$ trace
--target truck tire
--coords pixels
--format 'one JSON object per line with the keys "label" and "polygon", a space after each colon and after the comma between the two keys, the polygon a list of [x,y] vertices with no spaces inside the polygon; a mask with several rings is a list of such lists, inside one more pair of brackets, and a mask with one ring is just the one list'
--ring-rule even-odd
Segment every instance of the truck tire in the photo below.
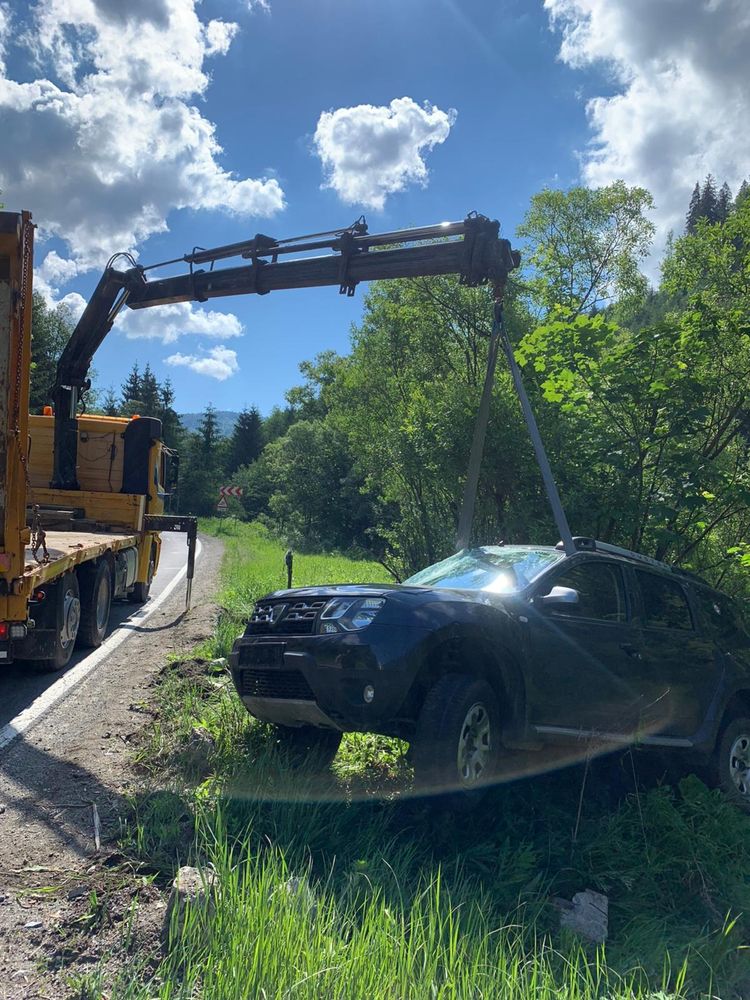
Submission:
{"label": "truck tire", "polygon": [[728,799],[744,812],[750,813],[750,717],[739,716],[730,720],[723,728],[719,735],[707,775],[709,784],[722,790]]}
{"label": "truck tire", "polygon": [[328,768],[337,754],[343,735],[340,731],[312,726],[290,727],[278,725],[273,727],[276,745],[283,750],[293,764],[298,766],[310,762],[321,768]]}
{"label": "truck tire", "polygon": [[54,672],[64,669],[68,664],[72,656],[79,628],[81,615],[80,594],[76,571],[69,571],[61,577],[55,588],[55,651],[52,657],[36,661],[36,668],[43,672]]}
{"label": "truck tire", "polygon": [[108,628],[112,594],[112,575],[108,562],[103,559],[79,568],[79,577],[81,608],[81,617],[77,640],[78,647],[97,648],[102,644]]}
{"label": "truck tire", "polygon": [[155,554],[152,547],[151,556],[148,569],[148,582],[135,583],[128,595],[128,601],[132,603],[143,604],[148,601],[155,568]]}
{"label": "truck tire", "polygon": [[500,752],[500,710],[496,695],[488,683],[480,678],[452,673],[442,676],[427,693],[420,712],[410,754],[414,769],[417,792],[444,795],[449,805],[465,809],[477,804],[497,771]]}

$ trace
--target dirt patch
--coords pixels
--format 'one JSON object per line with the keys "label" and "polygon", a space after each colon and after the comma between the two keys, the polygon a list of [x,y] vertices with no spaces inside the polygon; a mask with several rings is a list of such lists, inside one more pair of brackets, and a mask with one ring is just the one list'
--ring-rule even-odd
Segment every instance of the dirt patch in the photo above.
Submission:
{"label": "dirt patch", "polygon": [[227,678],[227,660],[221,659],[188,658],[175,660],[164,665],[152,682],[153,685],[157,685],[172,677],[176,677],[188,682],[203,692],[210,693],[216,690],[220,678]]}
{"label": "dirt patch", "polygon": [[203,551],[197,568],[191,613],[183,614],[181,587],[145,622],[131,626],[133,633],[66,699],[55,706],[36,726],[0,753],[0,999],[5,1000],[75,996],[70,978],[103,962],[106,976],[109,955],[112,969],[130,953],[148,956],[157,949],[166,902],[165,890],[144,873],[125,866],[115,843],[139,793],[138,778],[131,755],[151,717],[155,682],[165,670],[193,670],[196,683],[212,682],[206,664],[187,659],[163,667],[167,655],[190,650],[213,633],[218,611],[215,599],[222,545],[215,539],[202,538]]}

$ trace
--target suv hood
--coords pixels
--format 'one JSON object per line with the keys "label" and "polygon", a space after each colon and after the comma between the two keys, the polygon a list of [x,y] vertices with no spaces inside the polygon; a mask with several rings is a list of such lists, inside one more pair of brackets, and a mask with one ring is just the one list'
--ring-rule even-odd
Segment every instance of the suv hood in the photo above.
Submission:
{"label": "suv hood", "polygon": [[421,592],[424,588],[413,588],[395,584],[343,584],[341,585],[328,585],[280,590],[268,594],[261,600],[286,598],[341,597],[385,597],[392,593]]}

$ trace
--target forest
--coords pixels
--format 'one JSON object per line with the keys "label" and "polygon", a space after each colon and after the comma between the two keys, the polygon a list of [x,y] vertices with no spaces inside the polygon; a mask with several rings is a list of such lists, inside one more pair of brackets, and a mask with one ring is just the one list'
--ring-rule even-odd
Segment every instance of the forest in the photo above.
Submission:
{"label": "forest", "polygon": [[[746,181],[735,195],[709,177],[692,192],[683,233],[670,235],[658,271],[648,280],[642,272],[653,265],[652,197],[646,190],[617,183],[601,188],[545,189],[534,196],[516,236],[525,264],[507,289],[506,320],[574,534],[591,535],[691,569],[740,597],[750,596],[750,192]],[[196,433],[181,427],[171,384],[135,364],[119,391],[98,391],[88,405],[99,413],[156,415],[163,420],[165,441],[181,455],[179,490],[172,509],[206,516],[214,511],[221,482],[244,487],[231,512],[242,519],[262,519],[282,541],[300,550],[324,549],[377,559],[397,578],[452,552],[472,433],[486,368],[492,306],[487,288],[466,289],[450,277],[374,283],[365,296],[362,321],[353,327],[348,355],[325,351],[300,365],[301,381],[265,419],[252,405],[242,412],[230,438],[219,435],[214,408],[208,404]],[[473,541],[556,542],[555,530],[507,368],[498,364],[474,524]],[[35,298],[32,408],[41,407],[57,356],[71,328],[71,317]]]}

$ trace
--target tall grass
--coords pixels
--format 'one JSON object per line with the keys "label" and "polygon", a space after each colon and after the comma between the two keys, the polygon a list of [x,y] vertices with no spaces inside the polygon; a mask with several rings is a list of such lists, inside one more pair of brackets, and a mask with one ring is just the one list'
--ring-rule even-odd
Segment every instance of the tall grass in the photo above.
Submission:
{"label": "tall grass", "polygon": [[[448,814],[433,802],[408,797],[410,773],[400,744],[365,735],[347,736],[332,770],[322,774],[313,767],[292,768],[269,728],[253,722],[221,674],[182,673],[179,667],[167,674],[159,692],[160,715],[142,755],[154,778],[153,790],[135,799],[123,846],[167,881],[180,863],[193,862],[217,877],[213,909],[193,911],[172,935],[169,950],[154,972],[125,971],[105,995],[133,1000],[149,998],[372,998],[378,1000],[513,998],[572,1000],[719,996],[722,1000],[750,995],[750,971],[745,944],[750,933],[750,821],[691,776],[674,788],[651,780],[646,788],[634,785],[633,774],[646,774],[646,759],[637,754],[605,759],[497,787],[471,816]],[[282,548],[259,526],[209,524],[225,540],[221,624],[205,655],[224,654],[243,626],[255,598],[286,584]],[[561,931],[554,900],[590,887],[609,895],[611,936],[605,949],[587,945]],[[330,556],[296,558],[295,583],[377,580],[386,576],[380,566]],[[195,746],[196,728],[208,737]]]}

